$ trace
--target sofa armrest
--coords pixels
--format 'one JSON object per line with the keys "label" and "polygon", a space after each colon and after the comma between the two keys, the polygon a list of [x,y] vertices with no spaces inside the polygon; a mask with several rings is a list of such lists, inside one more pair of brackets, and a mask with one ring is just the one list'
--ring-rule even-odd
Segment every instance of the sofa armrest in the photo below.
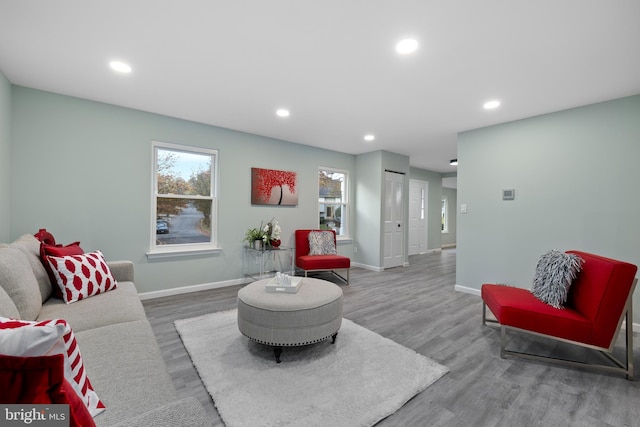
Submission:
{"label": "sofa armrest", "polygon": [[116,281],[125,281],[134,282],[134,264],[130,261],[111,261],[107,263],[107,264]]}

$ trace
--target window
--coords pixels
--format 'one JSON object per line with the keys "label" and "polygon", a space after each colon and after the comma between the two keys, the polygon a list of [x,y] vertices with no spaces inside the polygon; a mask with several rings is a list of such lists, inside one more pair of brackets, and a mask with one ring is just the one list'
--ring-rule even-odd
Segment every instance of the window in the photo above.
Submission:
{"label": "window", "polygon": [[441,222],[441,231],[444,233],[448,233],[448,200],[446,196],[443,196],[442,201]]}
{"label": "window", "polygon": [[348,172],[324,168],[320,168],[319,171],[319,228],[324,229],[335,229],[337,236],[347,237],[348,233],[348,215],[349,211],[348,188]]}
{"label": "window", "polygon": [[153,184],[151,250],[149,255],[182,252],[209,251],[217,247],[216,177],[217,163],[217,151],[157,142],[153,142]]}

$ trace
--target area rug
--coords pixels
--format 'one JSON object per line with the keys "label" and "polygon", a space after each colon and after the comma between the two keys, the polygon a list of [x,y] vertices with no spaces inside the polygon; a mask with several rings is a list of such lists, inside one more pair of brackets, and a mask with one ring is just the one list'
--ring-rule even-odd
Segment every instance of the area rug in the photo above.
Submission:
{"label": "area rug", "polygon": [[235,309],[177,321],[175,325],[190,356],[226,427],[272,426],[370,426],[395,412],[414,396],[424,390],[446,373],[448,369],[432,360],[352,322],[344,318],[335,345],[329,340],[309,346],[283,348],[282,363],[276,364],[272,348],[251,341],[239,333]]}

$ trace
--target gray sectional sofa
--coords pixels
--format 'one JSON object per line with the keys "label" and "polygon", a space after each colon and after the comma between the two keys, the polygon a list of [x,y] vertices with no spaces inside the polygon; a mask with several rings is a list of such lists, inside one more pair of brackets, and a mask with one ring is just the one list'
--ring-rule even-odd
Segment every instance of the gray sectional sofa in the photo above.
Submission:
{"label": "gray sectional sofa", "polygon": [[52,286],[39,258],[40,243],[33,235],[24,235],[11,244],[0,244],[0,316],[30,320],[64,319],[71,325],[78,342],[86,371],[95,391],[107,409],[93,419],[98,426],[200,426],[212,425],[203,408],[195,398],[179,399],[165,365],[153,332],[135,288],[133,263],[126,261],[108,262],[109,267],[117,283],[117,289],[69,304],[51,296]]}

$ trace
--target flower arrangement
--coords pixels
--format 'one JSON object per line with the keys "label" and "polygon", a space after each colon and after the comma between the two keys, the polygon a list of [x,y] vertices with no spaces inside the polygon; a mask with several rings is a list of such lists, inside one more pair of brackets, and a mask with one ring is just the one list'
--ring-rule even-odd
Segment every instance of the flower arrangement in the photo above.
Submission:
{"label": "flower arrangement", "polygon": [[271,221],[267,223],[263,229],[265,233],[266,240],[267,244],[275,247],[279,247],[281,242],[280,239],[281,232],[281,228],[276,220],[272,219]]}
{"label": "flower arrangement", "polygon": [[244,240],[248,241],[250,245],[253,245],[255,241],[262,241],[262,246],[271,246],[276,247],[280,246],[280,242],[281,228],[276,220],[274,218],[265,225],[262,221],[259,228],[251,228],[247,230]]}

